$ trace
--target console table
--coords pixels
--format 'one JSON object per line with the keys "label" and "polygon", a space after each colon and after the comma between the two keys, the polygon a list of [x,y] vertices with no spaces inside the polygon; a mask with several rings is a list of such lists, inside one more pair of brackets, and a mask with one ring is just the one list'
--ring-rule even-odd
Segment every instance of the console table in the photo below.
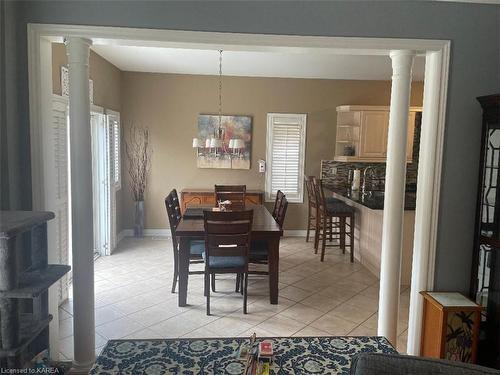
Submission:
{"label": "console table", "polygon": [[[208,205],[215,206],[215,195],[213,187],[212,189],[183,189],[181,192],[181,210],[183,214],[185,210],[189,205]],[[246,190],[245,200],[246,204],[252,204],[259,205],[263,204],[264,200],[264,192],[261,190]]]}

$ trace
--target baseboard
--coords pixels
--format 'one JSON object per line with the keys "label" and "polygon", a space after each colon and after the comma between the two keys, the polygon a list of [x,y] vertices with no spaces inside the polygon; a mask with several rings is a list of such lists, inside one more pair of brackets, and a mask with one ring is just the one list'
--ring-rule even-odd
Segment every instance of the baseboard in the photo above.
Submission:
{"label": "baseboard", "polygon": [[[144,236],[168,237],[171,236],[171,231],[168,229],[144,229]],[[284,230],[284,237],[305,237],[307,232],[306,230]],[[134,233],[133,229],[125,229],[118,233],[117,238],[117,243],[119,243],[123,238],[128,237],[133,237]],[[314,231],[311,231],[310,236],[314,238]]]}

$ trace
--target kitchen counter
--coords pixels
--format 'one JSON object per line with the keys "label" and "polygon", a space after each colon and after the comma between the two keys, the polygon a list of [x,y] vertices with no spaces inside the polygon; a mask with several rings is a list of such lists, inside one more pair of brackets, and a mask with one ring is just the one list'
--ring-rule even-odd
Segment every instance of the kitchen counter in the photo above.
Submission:
{"label": "kitchen counter", "polygon": [[[371,194],[363,195],[360,191],[356,192],[349,191],[344,188],[335,187],[331,186],[324,186],[326,196],[332,196],[341,200],[355,209],[355,230],[354,257],[377,277],[379,277],[381,261],[382,245],[384,194],[383,192],[374,192]],[[403,217],[403,234],[401,268],[401,283],[404,285],[410,285],[412,262],[414,225],[415,219],[415,203],[416,193],[408,193],[405,194],[405,209]]]}
{"label": "kitchen counter", "polygon": [[[325,192],[328,196],[330,191],[335,198],[339,198],[345,201],[347,199],[355,203],[373,210],[383,210],[384,206],[384,192],[380,191],[376,191],[366,194],[362,194],[361,190],[357,191],[352,191],[344,188],[340,188],[332,186],[324,186]],[[416,192],[405,192],[405,211],[414,211],[416,206]]]}

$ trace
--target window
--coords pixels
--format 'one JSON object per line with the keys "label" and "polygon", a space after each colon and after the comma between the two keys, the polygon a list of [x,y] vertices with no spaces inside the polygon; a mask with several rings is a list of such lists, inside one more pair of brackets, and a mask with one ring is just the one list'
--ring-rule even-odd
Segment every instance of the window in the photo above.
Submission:
{"label": "window", "polygon": [[120,113],[108,110],[106,112],[107,114],[108,124],[110,135],[110,153],[111,165],[112,181],[114,185],[117,190],[121,188],[121,152],[120,148],[121,144],[120,125]]}
{"label": "window", "polygon": [[266,201],[274,201],[277,190],[280,190],[286,195],[289,202],[303,203],[303,187],[306,131],[306,114],[289,114],[269,113],[267,116],[267,138],[266,143],[267,165],[265,186],[266,194]]}

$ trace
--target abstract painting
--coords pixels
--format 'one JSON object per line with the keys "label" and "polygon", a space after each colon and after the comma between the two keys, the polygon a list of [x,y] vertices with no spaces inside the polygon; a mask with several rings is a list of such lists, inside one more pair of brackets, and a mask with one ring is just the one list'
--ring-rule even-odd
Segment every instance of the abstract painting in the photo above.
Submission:
{"label": "abstract painting", "polygon": [[205,115],[203,114],[198,116],[198,137],[196,140],[197,150],[197,164],[198,168],[250,169],[252,130],[252,118],[249,116],[241,116],[223,115],[219,124],[219,115]]}

